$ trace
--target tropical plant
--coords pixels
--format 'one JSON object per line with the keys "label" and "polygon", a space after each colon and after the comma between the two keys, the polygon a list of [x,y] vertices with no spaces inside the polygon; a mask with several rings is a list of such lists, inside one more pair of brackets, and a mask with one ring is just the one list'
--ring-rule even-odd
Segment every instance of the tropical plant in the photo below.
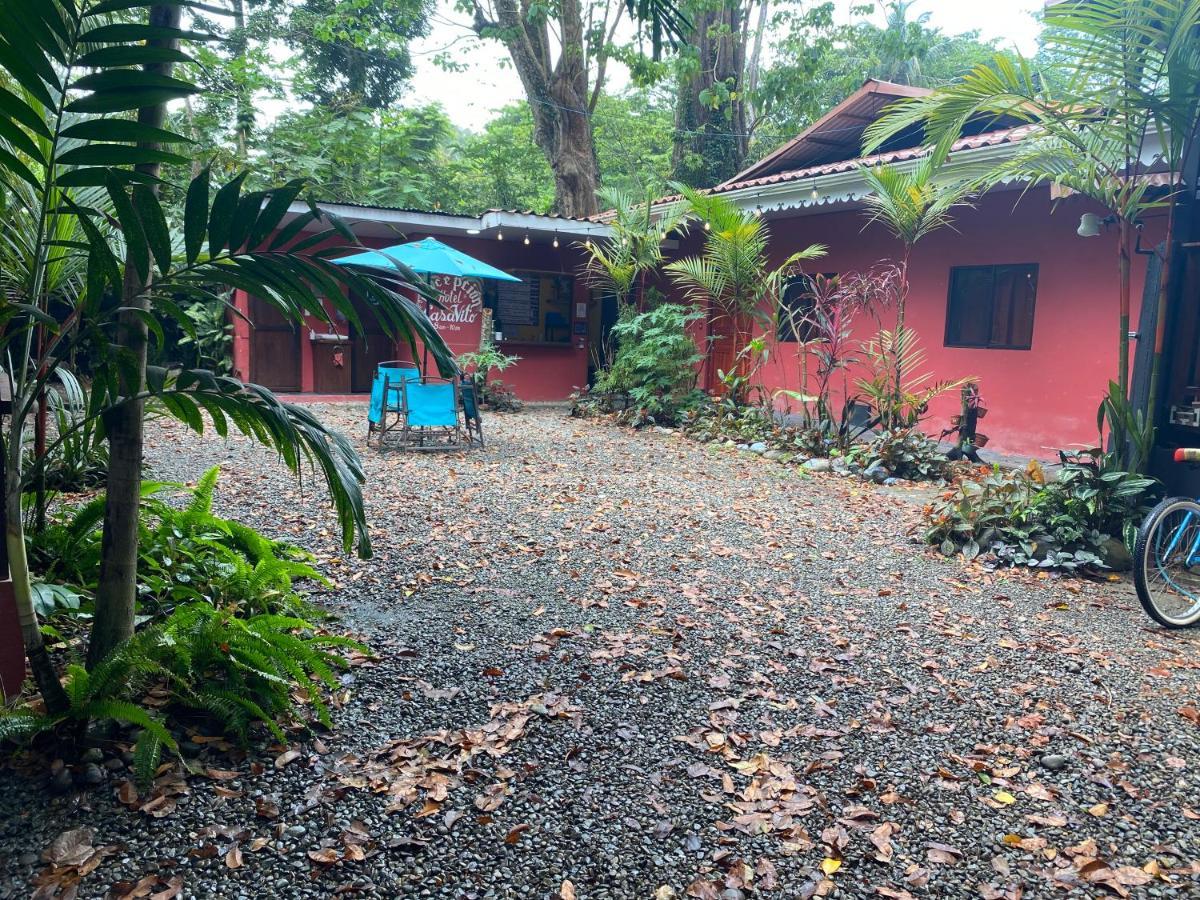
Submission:
{"label": "tropical plant", "polygon": [[855,320],[862,314],[875,315],[890,302],[895,293],[893,284],[897,276],[895,267],[881,266],[863,273],[851,272],[834,278],[818,274],[810,278],[804,304],[799,306],[794,323],[797,334],[806,337],[799,345],[800,391],[780,390],[776,396],[799,403],[803,425],[822,432],[829,447],[844,452],[871,423],[861,421],[857,413],[862,398],[851,386],[849,371],[861,361],[862,344],[852,339]]}
{"label": "tropical plant", "polygon": [[220,301],[228,290],[250,291],[296,322],[306,315],[329,321],[332,307],[352,322],[358,321],[349,294],[370,300],[387,330],[414,343],[419,337],[446,374],[455,370],[448,350],[427,317],[401,289],[426,290],[416,274],[389,269],[351,271],[329,261],[328,243],[354,239],[348,228],[315,208],[285,220],[305,187],[300,181],[272,190],[243,192],[243,175],[212,193],[207,169],[188,183],[180,231],[173,231],[156,189],[160,164],[188,162],[167,148],[184,140],[162,127],[166,102],[194,94],[195,86],[168,73],[172,63],[188,61],[178,42],[202,37],[178,28],[180,5],[142,0],[7,0],[0,9],[0,62],[10,87],[0,87],[0,191],[8,207],[0,227],[7,301],[0,309],[0,358],[12,384],[13,411],[5,426],[7,543],[19,618],[32,670],[51,715],[62,713],[69,703],[43,645],[32,601],[21,513],[23,435],[32,413],[63,361],[82,348],[96,359],[92,419],[102,416],[110,448],[104,553],[89,659],[94,666],[132,633],[143,406],[150,401],[198,431],[207,412],[218,435],[232,427],[276,450],[292,471],[311,460],[328,482],[346,544],[369,553],[359,486],[364,476],[352,446],[304,410],[281,403],[269,392],[211,372],[146,367],[146,347],[165,317],[187,325],[177,303],[180,296]]}
{"label": "tropical plant", "polygon": [[232,373],[231,351],[233,340],[233,326],[228,308],[222,303],[195,301],[182,308],[188,321],[187,326],[183,327],[174,347],[181,351],[173,361],[187,368],[207,369],[222,375]]}
{"label": "tropical plant", "polygon": [[929,403],[938,396],[961,387],[974,379],[968,378],[934,380],[933,372],[921,372],[927,358],[916,331],[907,328],[897,331],[881,330],[864,345],[863,352],[868,374],[858,380],[858,387],[871,409],[873,422],[880,424],[885,430],[903,432],[913,428],[927,415]]}
{"label": "tropical plant", "polygon": [[652,192],[642,201],[636,200],[630,192],[622,190],[602,189],[598,193],[602,203],[611,210],[609,221],[611,236],[602,240],[589,240],[581,244],[586,256],[584,273],[590,284],[616,296],[619,306],[636,305],[645,291],[646,276],[657,271],[663,260],[662,245],[669,235],[683,225],[685,206],[677,201],[655,209]]}
{"label": "tropical plant", "polygon": [[[326,579],[311,565],[311,555],[285,542],[271,540],[249,526],[213,514],[213,502],[220,470],[214,466],[185,492],[187,503],[177,505],[178,486],[157,482],[143,482],[139,529],[138,610],[143,616],[158,619],[180,604],[200,600],[240,614],[265,613],[312,616],[313,608],[295,591],[294,582],[303,580],[325,585]],[[30,563],[43,579],[93,594],[98,581],[102,554],[103,496],[98,496],[75,508],[63,511],[30,540]]]}
{"label": "tropical plant", "polygon": [[1034,460],[1025,470],[992,471],[979,478],[963,478],[951,491],[926,508],[928,542],[937,544],[946,556],[960,552],[969,559],[986,553],[1002,564],[1044,568],[1119,567],[1122,547],[1129,550],[1137,525],[1151,506],[1160,485],[1156,480],[1118,469],[1116,457],[1095,448],[1074,453],[1060,452],[1061,469],[1056,479],[1048,480],[1042,466]]}
{"label": "tropical plant", "polygon": [[[1116,218],[1118,276],[1118,384],[1122,395],[1128,396],[1131,263],[1137,229],[1149,210],[1166,209],[1168,236],[1159,296],[1159,322],[1163,322],[1169,288],[1177,190],[1154,188],[1160,180],[1143,177],[1150,171],[1166,173],[1168,184],[1175,186],[1192,148],[1200,120],[1200,40],[1200,5],[1193,0],[1069,0],[1048,6],[1045,56],[1053,62],[1053,70],[1043,71],[1019,54],[1000,54],[928,96],[906,100],[867,131],[866,150],[876,149],[894,134],[916,126],[924,128],[927,139],[943,151],[955,141],[969,122],[1003,119],[1027,123],[1035,129],[1012,156],[977,178],[982,189],[1012,180],[1051,185],[1096,200]],[[1149,409],[1156,409],[1162,364],[1163,330],[1160,325],[1156,340]]]}
{"label": "tropical plant", "polygon": [[[903,246],[903,252],[896,269],[893,304],[896,312],[894,335],[906,336],[906,308],[909,291],[909,267],[914,246],[931,233],[952,223],[952,209],[965,204],[973,185],[968,180],[948,181],[940,170],[949,151],[949,147],[939,147],[909,168],[892,165],[879,165],[860,169],[870,192],[865,199],[868,222],[883,224]],[[892,375],[893,401],[880,407],[882,427],[889,430],[904,426],[893,415],[903,406],[901,385],[905,376],[906,361],[905,355],[910,343],[902,339],[889,342],[888,351],[892,358]]]}
{"label": "tropical plant", "polygon": [[108,463],[108,451],[103,424],[92,408],[93,395],[68,369],[59,367],[55,373],[58,384],[48,388],[43,395],[54,423],[54,433],[62,438],[54,444],[53,451],[27,457],[25,464],[28,472],[28,483],[36,486],[35,523],[43,524],[45,516],[46,491],[71,493],[91,489],[103,483]]}
{"label": "tropical plant", "polygon": [[948,472],[949,460],[941,451],[938,442],[914,427],[907,427],[892,431],[884,431],[865,443],[855,446],[848,451],[847,458],[861,467],[865,476],[881,479],[892,477],[914,481],[929,481],[944,478]]}
{"label": "tropical plant", "polygon": [[764,329],[771,327],[781,294],[788,278],[798,273],[800,262],[824,256],[826,247],[814,244],[791,255],[775,268],[769,267],[767,251],[770,236],[769,227],[760,215],[742,209],[728,198],[718,194],[706,194],[677,183],[675,187],[685,199],[689,218],[703,222],[704,249],[700,256],[682,258],[666,266],[665,271],[677,285],[684,289],[687,299],[707,310],[714,319],[726,318],[732,327],[734,345],[731,353],[735,358],[748,342],[747,320],[757,318]]}
{"label": "tropical plant", "polygon": [[0,710],[0,741],[28,738],[50,731],[70,732],[81,738],[89,723],[96,720],[110,720],[140,729],[134,751],[133,770],[139,782],[145,784],[152,778],[164,747],[176,752],[177,744],[163,722],[135,701],[152,681],[166,674],[154,653],[161,637],[156,630],[143,630],[116,649],[90,670],[76,664],[68,665],[63,687],[67,701],[62,708],[38,712],[25,708]]}
{"label": "tropical plant", "polygon": [[497,347],[490,335],[485,335],[480,350],[459,354],[456,358],[456,362],[461,371],[469,375],[476,387],[482,394],[486,389],[489,376],[494,372],[501,373],[520,361],[521,357],[504,353]]}
{"label": "tropical plant", "polygon": [[162,722],[137,702],[152,685],[166,688],[171,704],[213,717],[224,730],[245,741],[254,722],[261,722],[279,741],[287,740],[279,720],[304,721],[300,704],[310,707],[319,723],[331,727],[328,706],[321,694],[338,686],[333,669],[346,664],[339,651],[368,652],[365,646],[347,638],[322,634],[303,618],[264,614],[241,618],[233,611],[200,602],[182,605],[161,621],[141,629],[89,671],[78,665],[69,665],[64,687],[69,701],[63,710],[42,714],[27,709],[0,710],[0,741],[28,737],[68,725],[80,733],[91,720],[109,720],[139,728],[133,769],[140,783],[149,783],[164,747],[176,752],[176,742]]}
{"label": "tropical plant", "polygon": [[609,392],[628,395],[634,424],[673,421],[693,393],[696,377],[694,365],[701,360],[688,327],[703,315],[682,305],[669,303],[659,305],[642,314],[627,306],[613,330],[618,339],[618,350],[612,366],[597,379],[596,393]]}

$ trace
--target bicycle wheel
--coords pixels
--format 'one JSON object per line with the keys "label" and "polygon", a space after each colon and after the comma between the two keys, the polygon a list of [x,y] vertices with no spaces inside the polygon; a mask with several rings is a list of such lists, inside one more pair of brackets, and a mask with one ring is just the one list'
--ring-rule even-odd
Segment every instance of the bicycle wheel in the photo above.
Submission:
{"label": "bicycle wheel", "polygon": [[1139,530],[1134,553],[1134,580],[1139,599],[1147,614],[1165,627],[1174,629],[1191,626],[1200,620],[1200,503],[1188,498],[1177,497],[1163,500],[1149,514]]}

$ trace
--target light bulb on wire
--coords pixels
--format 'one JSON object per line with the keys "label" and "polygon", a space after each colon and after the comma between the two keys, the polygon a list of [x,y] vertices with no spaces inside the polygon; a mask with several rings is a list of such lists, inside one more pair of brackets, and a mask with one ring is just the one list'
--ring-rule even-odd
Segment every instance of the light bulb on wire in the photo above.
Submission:
{"label": "light bulb on wire", "polygon": [[527,233],[524,237],[523,240],[523,244],[527,246],[530,244],[530,239]]}

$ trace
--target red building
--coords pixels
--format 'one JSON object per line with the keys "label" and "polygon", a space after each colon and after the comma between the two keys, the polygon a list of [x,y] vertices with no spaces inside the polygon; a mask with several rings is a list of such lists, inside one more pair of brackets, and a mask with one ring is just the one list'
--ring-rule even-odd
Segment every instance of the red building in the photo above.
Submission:
{"label": "red building", "polygon": [[[1118,348],[1118,279],[1115,232],[1087,239],[1079,235],[1082,214],[1106,212],[1081,197],[1052,197],[1050,188],[1015,183],[954,211],[954,225],[919,241],[912,256],[906,326],[916,330],[936,379],[977,379],[989,414],[982,428],[991,438],[989,449],[1011,454],[1052,455],[1054,448],[1096,444],[1096,411],[1109,380],[1116,377]],[[902,246],[882,224],[869,224],[862,199],[868,193],[861,168],[878,163],[913,165],[923,154],[920,134],[901,136],[876,156],[862,157],[863,132],[888,104],[924,90],[868,80],[862,88],[802,134],[713,191],[762,216],[770,226],[772,265],[816,242],[830,248],[825,258],[805,264],[810,273],[835,274],[864,270],[901,257]],[[964,134],[947,163],[948,176],[988,169],[1030,134],[1029,128],[1002,122]],[[777,342],[762,376],[768,391],[800,389],[798,346],[793,339]],[[938,433],[958,411],[960,400],[955,391],[933,403],[926,429]],[[879,322],[859,316],[854,338],[866,341],[879,327],[894,328],[894,313],[882,312]],[[699,253],[704,235],[695,229],[672,256]],[[1147,221],[1142,240],[1148,248],[1161,239],[1163,221]],[[730,369],[731,358],[702,371],[701,386],[716,390],[716,368]],[[1134,285],[1142,285],[1146,274],[1145,256],[1135,258]],[[1132,321],[1138,322],[1137,296]]]}
{"label": "red building", "polygon": [[[1110,231],[1088,239],[1079,235],[1082,214],[1105,212],[1080,197],[1052,197],[1050,188],[1011,184],[954,213],[954,225],[919,242],[911,260],[907,324],[918,332],[931,370],[938,379],[976,378],[990,415],[984,424],[994,451],[1047,456],[1055,448],[1096,442],[1096,408],[1117,367],[1118,325],[1116,238]],[[443,333],[456,351],[477,348],[482,307],[491,308],[503,349],[522,358],[504,377],[525,400],[562,400],[589,381],[592,349],[615,317],[615,308],[582,278],[582,241],[608,235],[602,222],[494,211],[478,217],[328,204],[369,247],[432,236],[524,279],[513,291],[486,284],[455,287],[451,312],[439,316]],[[882,225],[866,225],[862,166],[880,162],[913,166],[922,154],[919,134],[899,137],[875,157],[861,157],[863,131],[890,102],[921,90],[871,81],[806,131],[715,191],[764,216],[771,228],[771,255],[775,264],[812,243],[826,244],[830,252],[809,271],[831,274],[865,270],[899,256],[901,247]],[[242,297],[237,302],[254,324],[238,323],[233,360],[240,375],[278,390],[344,394],[368,391],[374,363],[397,355],[382,334],[327,333],[318,323],[300,334]],[[989,167],[1029,136],[1029,128],[1000,122],[966,132],[947,162],[951,174]],[[799,389],[797,345],[783,339],[763,373],[767,389]],[[938,432],[957,410],[957,394],[935,402],[927,425]],[[699,252],[704,235],[697,227],[669,249],[670,258]],[[1141,242],[1148,248],[1161,240],[1163,220],[1146,221]],[[1197,381],[1189,372],[1173,378],[1177,403],[1186,403],[1187,386]],[[701,387],[716,389],[715,364],[701,370]],[[1135,258],[1134,285],[1144,283],[1147,256]],[[867,339],[880,326],[863,317],[857,338]],[[1181,365],[1196,368],[1195,352],[1186,348]],[[1135,291],[1133,321],[1139,322],[1139,297]]]}
{"label": "red building", "polygon": [[[363,244],[375,249],[431,236],[522,279],[518,284],[440,277],[436,282],[447,309],[431,311],[431,317],[455,354],[479,349],[485,308],[490,310],[496,344],[505,352],[521,360],[502,376],[525,401],[560,401],[589,382],[590,349],[605,323],[605,303],[581,275],[584,241],[607,237],[609,228],[598,222],[509,211],[493,211],[474,216],[329,203],[320,206],[344,220]],[[237,376],[278,391],[339,395],[369,393],[375,366],[382,361],[406,357],[408,349],[395,346],[371,316],[361,315],[365,333],[358,335],[347,321],[330,330],[328,323],[312,320],[300,331],[258,300],[238,292],[234,302],[246,318],[235,318],[233,361]],[[291,215],[303,213],[308,207],[298,204]]]}

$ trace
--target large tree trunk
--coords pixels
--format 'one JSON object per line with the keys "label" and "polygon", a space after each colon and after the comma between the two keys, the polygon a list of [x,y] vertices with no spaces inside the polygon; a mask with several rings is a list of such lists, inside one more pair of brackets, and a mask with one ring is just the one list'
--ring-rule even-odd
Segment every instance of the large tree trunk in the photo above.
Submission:
{"label": "large tree trunk", "polygon": [[675,178],[693,186],[706,189],[729,179],[742,170],[748,148],[745,102],[745,52],[743,27],[745,11],[739,0],[694,15],[692,42],[697,54],[697,69],[680,81],[676,112],[676,132],[672,161]]}
{"label": "large tree trunk", "polygon": [[589,86],[587,38],[580,0],[560,0],[556,21],[561,39],[559,58],[552,61],[551,42],[545,22],[530,17],[515,0],[496,0],[494,7],[495,21],[488,20],[482,8],[476,5],[474,27],[480,35],[488,34],[503,41],[522,82],[533,116],[535,141],[549,163],[555,178],[555,211],[563,215],[581,217],[599,212],[596,190],[599,185],[599,167],[594,143]]}
{"label": "large tree trunk", "polygon": [[[255,114],[250,93],[239,79],[236,84],[235,134],[238,160],[244,164],[247,158],[251,136],[255,123]],[[232,61],[236,63],[244,63],[249,44],[244,0],[233,0],[232,9],[234,21],[234,28],[228,44]]]}
{"label": "large tree trunk", "polygon": [[[143,402],[131,399],[114,409],[105,419],[110,452],[102,542],[102,557],[96,594],[95,615],[87,656],[89,669],[133,634],[137,571],[139,507],[143,456]],[[139,311],[147,310],[146,284],[127,257],[123,290],[123,311],[118,319],[117,349],[134,363],[121,369],[120,388],[123,398],[133,398],[143,391],[147,354],[147,326]],[[181,6],[157,5],[150,9],[149,22],[154,27],[179,28]],[[165,104],[139,108],[138,121],[146,125],[162,129],[166,115]],[[146,65],[147,73],[170,75],[171,63]],[[158,164],[138,165],[138,170],[157,177]],[[161,46],[174,46],[175,41],[154,41]]]}

